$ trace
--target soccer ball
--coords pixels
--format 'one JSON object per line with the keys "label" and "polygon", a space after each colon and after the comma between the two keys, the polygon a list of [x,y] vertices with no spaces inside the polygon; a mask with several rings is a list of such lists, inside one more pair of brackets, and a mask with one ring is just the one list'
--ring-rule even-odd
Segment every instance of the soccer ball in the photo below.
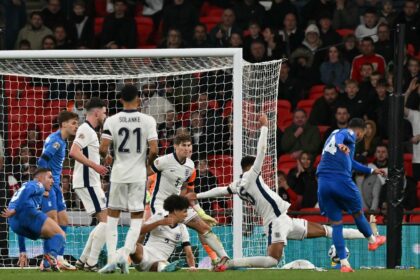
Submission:
{"label": "soccer ball", "polygon": [[[340,263],[340,260],[337,254],[336,249],[334,245],[331,245],[331,246],[328,252],[328,255],[331,261],[336,264]],[[350,253],[349,249],[346,247],[345,246],[346,256],[347,257],[349,257]]]}

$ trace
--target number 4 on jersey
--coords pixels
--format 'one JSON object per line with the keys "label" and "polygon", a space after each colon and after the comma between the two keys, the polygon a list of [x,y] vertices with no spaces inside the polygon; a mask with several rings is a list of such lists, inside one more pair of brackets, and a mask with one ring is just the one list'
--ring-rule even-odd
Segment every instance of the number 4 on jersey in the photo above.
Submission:
{"label": "number 4 on jersey", "polygon": [[327,144],[324,148],[322,152],[323,155],[326,152],[331,153],[329,154],[335,155],[335,154],[337,151],[335,136],[336,135],[332,135],[328,143]]}

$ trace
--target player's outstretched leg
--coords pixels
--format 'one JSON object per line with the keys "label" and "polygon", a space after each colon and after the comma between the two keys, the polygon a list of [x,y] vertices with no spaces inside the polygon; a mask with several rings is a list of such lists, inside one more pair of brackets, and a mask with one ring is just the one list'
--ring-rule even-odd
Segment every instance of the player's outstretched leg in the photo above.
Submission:
{"label": "player's outstretched leg", "polygon": [[[44,223],[41,230],[41,237],[45,239],[47,251],[44,254],[44,263],[47,262],[50,268],[54,271],[60,271],[57,261],[57,257],[59,252],[61,251],[65,241],[65,234],[62,230],[57,224],[57,223],[50,218],[47,218]],[[49,271],[46,267],[44,271]]]}
{"label": "player's outstretched leg", "polygon": [[368,249],[369,251],[373,251],[380,247],[381,246],[386,242],[386,237],[384,236],[379,236],[381,235],[375,236],[373,233],[371,227],[369,223],[361,211],[360,212],[353,214],[354,220],[360,232],[362,232],[365,237],[368,241]]}
{"label": "player's outstretched leg", "polygon": [[332,235],[333,243],[337,251],[337,254],[340,260],[341,268],[341,272],[352,272],[354,271],[351,267],[350,263],[348,262],[345,247],[345,243],[343,235],[343,226],[341,221],[332,221]]}

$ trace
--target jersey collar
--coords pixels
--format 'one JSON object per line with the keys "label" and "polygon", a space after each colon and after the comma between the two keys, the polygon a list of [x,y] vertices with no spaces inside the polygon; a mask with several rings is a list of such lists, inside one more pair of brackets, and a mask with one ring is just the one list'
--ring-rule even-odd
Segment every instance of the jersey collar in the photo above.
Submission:
{"label": "jersey collar", "polygon": [[138,110],[134,109],[130,109],[132,110],[122,110],[122,112],[129,113],[138,112]]}
{"label": "jersey collar", "polygon": [[85,124],[86,122],[94,131],[95,129],[92,125],[88,120],[85,120]]}
{"label": "jersey collar", "polygon": [[184,165],[186,162],[186,160],[183,162],[180,161],[176,154],[176,152],[173,152],[174,157],[177,162],[181,165]]}

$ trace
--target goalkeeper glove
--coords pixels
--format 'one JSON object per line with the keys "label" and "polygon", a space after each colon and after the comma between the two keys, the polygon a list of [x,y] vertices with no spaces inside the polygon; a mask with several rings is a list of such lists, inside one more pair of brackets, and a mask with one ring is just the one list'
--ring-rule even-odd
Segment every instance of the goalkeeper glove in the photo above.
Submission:
{"label": "goalkeeper glove", "polygon": [[197,204],[193,206],[193,209],[196,211],[200,218],[210,226],[212,227],[216,225],[217,225],[217,220],[210,216],[206,214],[204,210],[201,208],[199,204]]}

